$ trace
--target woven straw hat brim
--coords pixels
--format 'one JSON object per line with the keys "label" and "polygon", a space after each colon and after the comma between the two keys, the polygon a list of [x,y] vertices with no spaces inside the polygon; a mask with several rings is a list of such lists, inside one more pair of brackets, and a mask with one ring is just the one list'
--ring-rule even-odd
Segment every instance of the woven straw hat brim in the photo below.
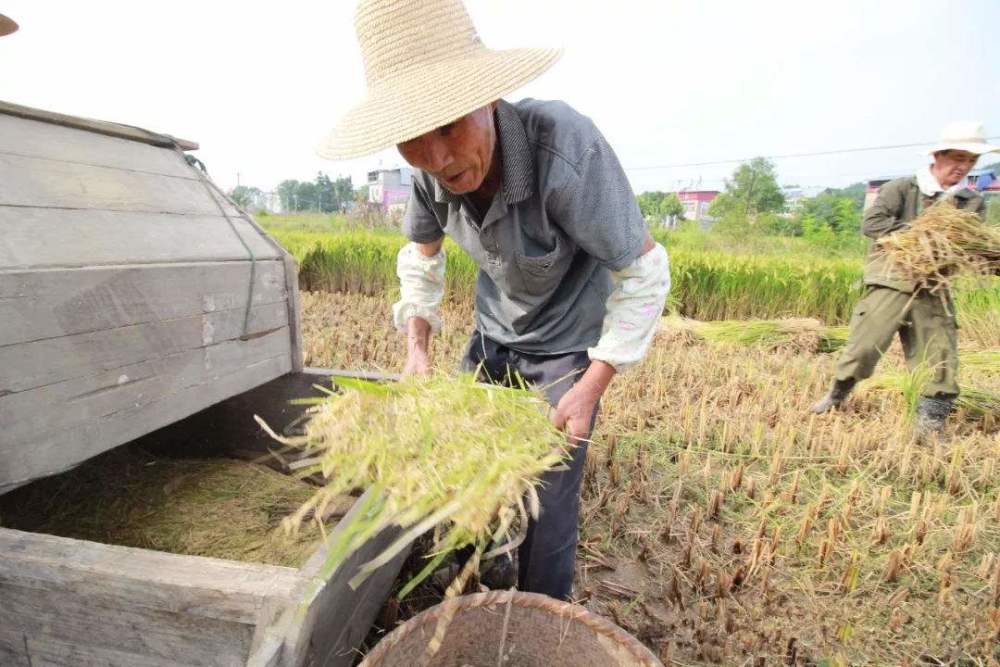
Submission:
{"label": "woven straw hat brim", "polygon": [[375,87],[369,88],[367,97],[344,116],[316,151],[320,156],[333,161],[361,157],[414,138],[457,119],[516,90],[542,74],[558,60],[562,53],[561,49],[526,49],[492,50],[483,48],[475,53],[419,67],[381,82]]}
{"label": "woven straw hat brim", "polygon": [[11,19],[1,14],[0,15],[0,36],[4,36],[12,33],[18,30],[18,24]]}
{"label": "woven straw hat brim", "polygon": [[983,142],[943,142],[934,146],[927,151],[928,156],[935,153],[948,150],[959,150],[977,155],[981,155],[992,152],[1000,152],[1000,146],[996,146]]}

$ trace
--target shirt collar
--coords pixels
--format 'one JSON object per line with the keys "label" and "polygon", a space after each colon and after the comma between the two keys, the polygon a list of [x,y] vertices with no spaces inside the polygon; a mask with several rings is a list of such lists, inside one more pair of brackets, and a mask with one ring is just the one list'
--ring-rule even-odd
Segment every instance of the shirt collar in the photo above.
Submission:
{"label": "shirt collar", "polygon": [[[505,202],[509,205],[523,201],[533,194],[534,174],[534,163],[533,156],[524,126],[514,106],[503,100],[499,100],[495,112],[495,123],[499,148],[498,156],[502,165],[501,190]],[[440,184],[436,179],[432,179],[434,184],[434,196],[436,201],[442,203],[458,203],[462,198],[451,193]]]}
{"label": "shirt collar", "polygon": [[941,193],[950,194],[954,194],[967,188],[969,183],[967,176],[954,185],[946,189],[941,186],[936,177],[932,173],[930,165],[917,171],[916,175],[918,187],[923,195],[929,197],[933,197]]}

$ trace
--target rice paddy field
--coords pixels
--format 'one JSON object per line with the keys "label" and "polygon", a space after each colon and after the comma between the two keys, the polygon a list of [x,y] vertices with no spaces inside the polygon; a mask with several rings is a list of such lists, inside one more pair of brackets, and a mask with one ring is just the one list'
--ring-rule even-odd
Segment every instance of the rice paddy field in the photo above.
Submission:
{"label": "rice paddy field", "polygon": [[[579,602],[619,623],[658,653],[667,665],[990,665],[1000,660],[1000,307],[997,283],[963,291],[958,299],[964,400],[940,442],[916,444],[908,426],[916,391],[895,345],[872,380],[855,394],[842,412],[813,417],[807,407],[827,389],[834,359],[846,333],[843,327],[860,290],[861,251],[834,256],[785,239],[746,250],[707,237],[664,237],[671,252],[674,286],[671,307],[644,363],[617,378],[604,399],[584,482],[576,596]],[[389,312],[395,295],[394,258],[402,239],[392,232],[360,231],[333,220],[280,220],[272,217],[261,221],[300,258],[307,365],[399,372],[405,355],[404,340],[392,329]],[[449,253],[449,297],[444,308],[444,331],[431,342],[434,359],[442,369],[456,368],[472,326],[471,290],[476,272],[460,250]],[[405,603],[386,625],[413,612]]]}

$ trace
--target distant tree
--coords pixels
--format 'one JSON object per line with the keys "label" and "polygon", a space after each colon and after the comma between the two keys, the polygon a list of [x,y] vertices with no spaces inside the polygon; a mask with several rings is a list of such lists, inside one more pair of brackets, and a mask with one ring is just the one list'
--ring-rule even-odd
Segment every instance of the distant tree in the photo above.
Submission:
{"label": "distant tree", "polygon": [[369,193],[369,186],[366,184],[361,186],[356,190],[354,191],[353,198],[354,203],[358,205],[362,205],[368,203]]}
{"label": "distant tree", "polygon": [[828,188],[821,193],[849,199],[856,204],[859,210],[863,209],[864,205],[866,189],[866,183],[862,182],[858,182],[842,188]]}
{"label": "distant tree", "polygon": [[232,191],[230,195],[234,202],[243,209],[248,209],[256,204],[262,195],[262,193],[258,188],[250,186],[238,185]]}
{"label": "distant tree", "polygon": [[659,191],[641,193],[637,198],[641,213],[648,222],[655,223],[661,223],[671,216],[683,218],[684,206],[676,194]]}
{"label": "distant tree", "polygon": [[282,210],[295,212],[299,210],[298,205],[297,189],[300,183],[299,181],[292,179],[283,181],[277,186],[277,191],[281,204]]}
{"label": "distant tree", "polygon": [[284,211],[313,211],[327,213],[345,211],[349,204],[354,198],[353,186],[350,176],[339,176],[336,180],[332,180],[324,172],[319,172],[314,181],[310,182],[291,179],[283,181],[278,185],[277,190]]}
{"label": "distant tree", "polygon": [[322,204],[322,190],[318,187],[316,182],[297,182],[294,194],[296,211],[320,211]]}
{"label": "distant tree", "polygon": [[709,212],[714,218],[742,216],[752,223],[760,213],[778,213],[783,211],[785,206],[785,198],[777,182],[774,165],[765,158],[759,157],[740,165],[734,172],[731,179],[726,179],[724,191],[712,201]]}
{"label": "distant tree", "polygon": [[354,196],[354,190],[352,180],[350,176],[339,176],[333,183],[333,190],[335,197],[336,206],[334,210],[343,211],[347,209]]}
{"label": "distant tree", "polygon": [[806,199],[802,201],[798,216],[805,232],[804,221],[809,220],[813,228],[820,226],[828,228],[835,234],[853,234],[859,231],[861,215],[860,208],[852,198],[831,194],[827,191],[822,193],[815,197]]}

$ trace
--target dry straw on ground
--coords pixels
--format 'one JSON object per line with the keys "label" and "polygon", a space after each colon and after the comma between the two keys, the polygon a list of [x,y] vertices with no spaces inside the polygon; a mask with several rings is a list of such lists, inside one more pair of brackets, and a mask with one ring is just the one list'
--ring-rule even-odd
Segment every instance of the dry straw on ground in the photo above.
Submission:
{"label": "dry straw on ground", "polygon": [[[905,402],[899,392],[871,392],[851,398],[845,411],[821,417],[810,416],[808,406],[828,388],[834,356],[815,353],[813,345],[710,344],[702,337],[660,332],[646,361],[616,379],[603,400],[584,482],[577,590],[586,607],[611,618],[675,664],[811,664],[920,664],[921,656],[988,661],[1000,629],[1000,432],[985,419],[969,419],[964,410],[950,420],[944,441],[930,447],[917,447],[904,423]],[[315,363],[361,355],[366,345],[381,350],[390,325],[374,326],[389,304],[338,298],[337,304],[368,326],[340,333],[351,348],[312,347]],[[1000,394],[1000,374],[990,371],[1000,344],[998,327],[984,327],[974,340],[962,315],[962,381]],[[436,339],[436,361],[447,367],[455,366],[463,351],[471,313],[446,308],[446,335]],[[878,373],[898,373],[904,366],[901,351],[894,344]],[[308,330],[324,330],[329,308],[305,311]],[[390,355],[380,351],[385,369],[399,370],[406,349],[394,345]]]}
{"label": "dry straw on ground", "polygon": [[402,529],[401,536],[361,570],[354,583],[401,552],[420,536],[434,529],[435,538],[429,563],[400,594],[400,598],[434,570],[448,553],[467,546],[488,559],[490,546],[508,541],[515,525],[538,513],[535,488],[543,472],[559,464],[566,455],[565,437],[548,421],[546,401],[532,390],[478,384],[470,373],[454,377],[438,374],[387,385],[336,377],[340,390],[311,408],[303,437],[277,439],[306,451],[302,472],[322,474],[326,484],[289,519],[293,529],[314,513],[321,514],[327,501],[357,488],[370,489],[364,509],[351,520],[345,519],[331,545],[327,569],[332,570],[367,539],[394,525]]}
{"label": "dry straw on ground", "polygon": [[317,547],[321,535],[314,527],[290,538],[280,528],[281,520],[308,500],[314,491],[308,484],[260,465],[233,459],[172,459],[125,447],[102,455],[67,473],[47,478],[0,497],[0,525],[36,532],[173,553],[300,567]]}
{"label": "dry straw on ground", "polygon": [[946,199],[927,208],[913,221],[908,229],[886,236],[878,241],[878,247],[890,258],[894,276],[933,290],[951,287],[959,275],[991,275],[1000,269],[1000,230],[984,224],[975,212],[958,209],[950,199]]}

